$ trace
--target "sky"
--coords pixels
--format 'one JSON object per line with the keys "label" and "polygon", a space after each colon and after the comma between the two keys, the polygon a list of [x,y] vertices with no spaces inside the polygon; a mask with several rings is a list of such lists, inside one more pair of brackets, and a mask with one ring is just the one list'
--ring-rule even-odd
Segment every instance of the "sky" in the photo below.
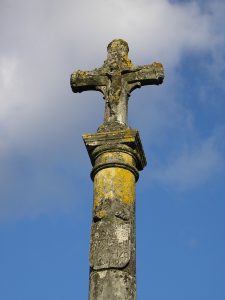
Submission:
{"label": "sky", "polygon": [[170,0],[54,0],[0,0],[0,229],[0,299],[7,300],[63,300],[88,299],[88,259],[93,189],[90,177],[91,165],[81,137],[83,133],[94,133],[103,120],[104,102],[100,93],[92,92],[73,94],[70,87],[70,74],[75,70],[91,70],[102,65],[106,57],[106,48],[111,39],[120,38],[127,40],[130,49],[129,56],[136,65],[147,64],[157,61],[165,66],[165,82],[159,86],[147,86],[133,92],[129,101],[129,126],[139,130],[148,164],[141,173],[137,186],[137,294],[139,300],[213,300],[225,300],[225,258],[225,138],[225,33],[225,2],[221,0],[188,1]]}

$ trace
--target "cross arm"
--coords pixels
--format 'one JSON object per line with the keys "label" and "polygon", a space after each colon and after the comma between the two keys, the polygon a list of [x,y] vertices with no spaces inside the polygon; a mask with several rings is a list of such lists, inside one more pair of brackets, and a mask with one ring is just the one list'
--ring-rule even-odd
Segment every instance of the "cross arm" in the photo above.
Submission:
{"label": "cross arm", "polygon": [[93,71],[81,71],[79,70],[72,73],[70,81],[72,90],[74,93],[86,91],[91,90],[97,90],[101,91],[100,86],[104,86],[107,85],[107,77],[103,75],[99,74],[98,70],[97,69]]}
{"label": "cross arm", "polygon": [[153,64],[141,66],[136,66],[132,69],[123,75],[125,80],[129,83],[134,85],[135,88],[139,86],[152,85],[158,85],[162,83],[164,78],[164,70],[162,65],[163,64],[154,62]]}

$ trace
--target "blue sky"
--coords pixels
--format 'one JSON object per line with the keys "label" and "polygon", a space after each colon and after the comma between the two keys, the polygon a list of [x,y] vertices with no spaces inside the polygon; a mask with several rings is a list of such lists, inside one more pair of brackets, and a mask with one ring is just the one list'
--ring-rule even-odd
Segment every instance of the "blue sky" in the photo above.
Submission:
{"label": "blue sky", "polygon": [[225,74],[225,2],[221,0],[207,1],[131,0],[35,1],[1,1],[0,6],[0,165],[0,300],[88,299],[88,257],[92,202],[92,184],[89,173],[92,168],[80,135],[86,132],[95,132],[103,119],[104,102],[100,93],[92,92],[73,94],[69,84],[70,75],[75,69],[90,70],[101,65],[106,57],[106,46],[113,38],[122,38],[128,41],[130,48],[129,56],[135,64],[145,64],[160,61],[165,67],[165,80],[162,86],[145,87],[132,93],[129,104],[129,123],[131,127],[139,129],[148,163],[137,184],[137,283],[139,300],[155,299],[194,300],[225,300],[225,256],[225,157],[225,119],[224,86]]}

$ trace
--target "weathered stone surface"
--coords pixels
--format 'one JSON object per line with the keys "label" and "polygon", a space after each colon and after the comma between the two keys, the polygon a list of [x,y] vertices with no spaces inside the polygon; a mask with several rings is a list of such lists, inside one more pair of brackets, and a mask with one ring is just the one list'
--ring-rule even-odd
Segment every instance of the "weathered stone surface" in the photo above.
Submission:
{"label": "weathered stone surface", "polygon": [[101,204],[103,199],[109,199],[111,200],[116,199],[120,199],[124,203],[130,205],[134,203],[135,199],[135,178],[133,174],[130,170],[125,169],[121,167],[111,166],[112,167],[105,168],[98,171],[94,178],[94,206],[95,208]]}
{"label": "weathered stone surface", "polygon": [[135,277],[131,276],[125,272],[117,270],[102,270],[104,271],[93,272],[90,277],[90,291],[89,300],[136,300],[136,288]]}
{"label": "weathered stone surface", "polygon": [[114,217],[115,218],[105,218],[98,222],[92,224],[91,234],[90,257],[90,266],[96,270],[100,269],[115,268],[123,268],[129,263],[131,251],[130,234],[130,224],[126,223],[122,220]]}
{"label": "weathered stone surface", "polygon": [[130,218],[131,210],[131,206],[125,203],[118,199],[101,199],[98,204],[97,206],[94,206],[93,217],[94,221],[96,222],[104,218],[111,218],[116,217],[121,219],[127,222]]}
{"label": "weathered stone surface", "polygon": [[91,174],[94,184],[93,219],[91,234],[90,261],[90,283],[89,300],[136,300],[136,246],[135,223],[135,183],[138,179],[138,172],[145,167],[146,161],[138,132],[129,128],[127,119],[128,109],[128,98],[133,90],[145,85],[157,85],[162,83],[164,78],[163,66],[159,63],[140,66],[134,65],[128,57],[129,48],[126,41],[120,39],[111,41],[107,48],[107,58],[102,66],[91,71],[75,71],[71,76],[71,86],[74,93],[90,90],[100,91],[103,95],[105,100],[105,107],[104,122],[98,129],[97,134],[84,134],[83,138],[93,166]]}
{"label": "weathered stone surface", "polygon": [[74,93],[90,90],[96,90],[103,93],[105,101],[105,112],[103,124],[99,127],[98,131],[103,132],[126,129],[128,128],[127,116],[128,108],[128,99],[131,92],[135,89],[145,85],[157,85],[163,83],[164,75],[163,66],[159,63],[154,63],[149,65],[139,66],[134,65],[128,57],[129,48],[127,42],[121,39],[117,39],[112,41],[107,47],[108,55],[102,67],[94,69],[93,71],[75,71],[71,76],[71,86]]}
{"label": "weathered stone surface", "polygon": [[[90,296],[92,300],[107,299],[106,297],[112,297],[110,299],[136,299],[135,288],[136,261],[135,252],[136,247],[135,228],[135,186],[137,167],[140,169],[145,160],[140,161],[139,153],[143,154],[137,131],[129,130],[125,131],[117,131],[112,133],[98,133],[95,135],[86,135],[85,141],[89,150],[89,154],[93,162],[94,186],[93,221],[91,233],[90,260]],[[101,273],[100,271],[111,271],[115,271],[115,273]],[[118,279],[116,274],[120,274],[122,279]],[[108,274],[103,281],[103,274]],[[120,290],[120,294],[116,293]],[[117,282],[115,286],[114,281]]]}

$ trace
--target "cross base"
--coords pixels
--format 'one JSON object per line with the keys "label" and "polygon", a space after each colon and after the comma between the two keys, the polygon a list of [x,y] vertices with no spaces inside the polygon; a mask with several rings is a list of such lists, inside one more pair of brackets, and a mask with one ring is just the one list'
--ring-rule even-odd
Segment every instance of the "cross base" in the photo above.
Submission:
{"label": "cross base", "polygon": [[125,130],[130,129],[127,125],[122,123],[116,122],[105,122],[101,125],[100,125],[97,131],[98,133],[105,132],[117,131],[121,130]]}

